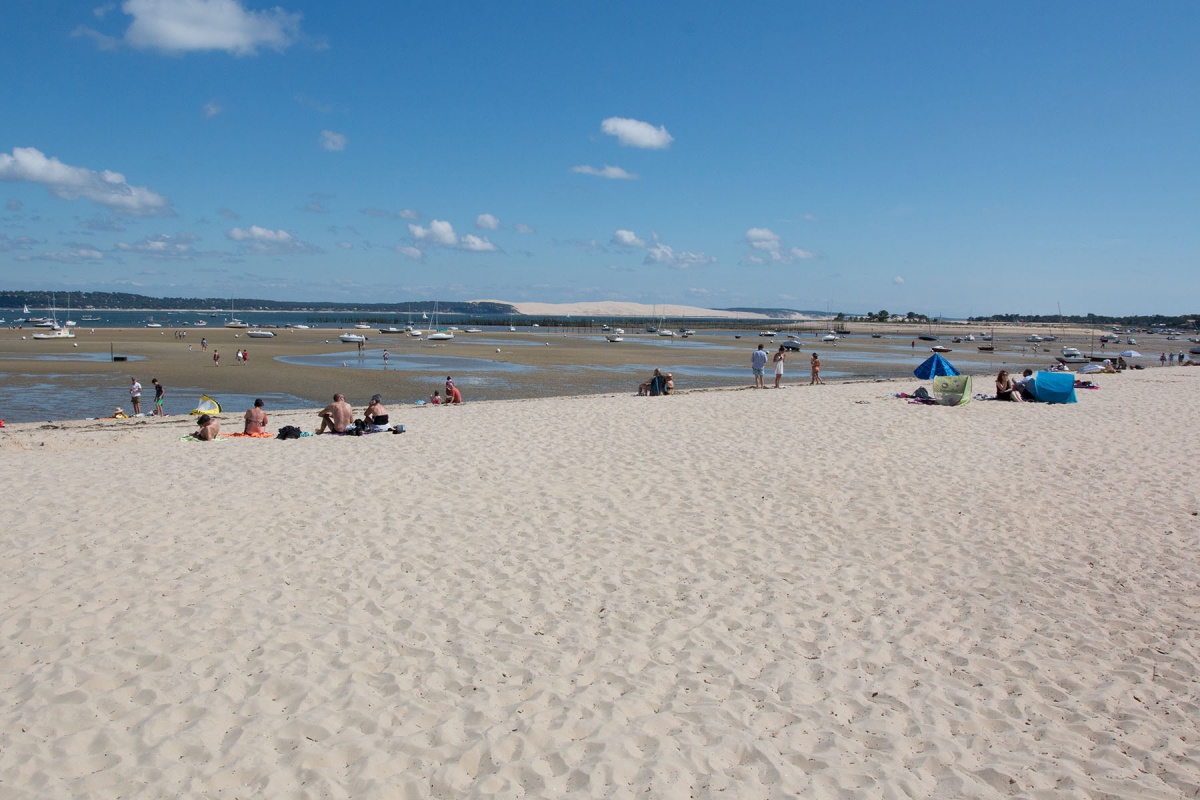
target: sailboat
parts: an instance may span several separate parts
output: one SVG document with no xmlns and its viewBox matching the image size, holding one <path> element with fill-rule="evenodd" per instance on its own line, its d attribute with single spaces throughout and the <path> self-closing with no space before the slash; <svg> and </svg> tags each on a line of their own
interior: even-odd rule
<svg viewBox="0 0 1200 800">
<path fill-rule="evenodd" d="M 245 329 L 249 327 L 249 324 L 233 316 L 234 312 L 234 306 L 233 299 L 231 296 L 231 308 L 229 321 L 223 327 L 235 329 Z"/>
<path fill-rule="evenodd" d="M 54 303 L 52 294 L 51 313 L 51 330 L 48 332 L 41 332 L 33 334 L 32 338 L 36 340 L 63 339 L 71 339 L 75 338 L 74 332 L 68 327 L 59 327 L 54 319 L 55 315 Z M 68 292 L 67 311 L 67 315 L 69 318 L 69 294 Z"/>
<path fill-rule="evenodd" d="M 989 334 L 981 336 L 985 340 L 985 344 L 978 345 L 978 350 L 982 352 L 994 352 L 994 326 Z"/>
<path fill-rule="evenodd" d="M 433 341 L 442 341 L 454 339 L 454 334 L 449 330 L 441 330 L 437 329 L 437 321 L 438 307 L 435 300 L 435 309 L 431 325 L 436 331 L 426 336 L 426 340 Z"/>
</svg>

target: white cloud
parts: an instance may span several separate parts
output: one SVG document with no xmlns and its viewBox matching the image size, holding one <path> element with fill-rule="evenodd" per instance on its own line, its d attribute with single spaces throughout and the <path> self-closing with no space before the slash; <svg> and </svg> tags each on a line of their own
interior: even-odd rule
<svg viewBox="0 0 1200 800">
<path fill-rule="evenodd" d="M 11 250 L 20 249 L 25 250 L 30 249 L 39 242 L 29 237 L 23 236 L 19 236 L 14 239 L 9 239 L 5 234 L 0 234 L 0 252 L 6 252 Z"/>
<path fill-rule="evenodd" d="M 354 245 L 350 242 L 346 241 L 340 241 L 337 243 L 339 248 L 348 250 L 353 249 Z"/>
<path fill-rule="evenodd" d="M 124 0 L 122 11 L 133 18 L 124 40 L 134 48 L 159 50 L 168 53 L 221 50 L 238 56 L 255 55 L 259 46 L 281 51 L 297 40 L 302 14 L 289 13 L 278 7 L 263 11 L 247 11 L 238 0 Z"/>
<path fill-rule="evenodd" d="M 419 219 L 420 213 L 411 209 L 403 209 L 393 212 L 381 209 L 373 208 L 361 209 L 361 213 L 367 216 L 378 218 Z"/>
<path fill-rule="evenodd" d="M 284 230 L 272 230 L 257 226 L 252 226 L 247 229 L 235 227 L 225 234 L 231 240 L 242 243 L 245 252 L 257 254 L 276 255 L 320 252 L 318 248 L 297 239 Z"/>
<path fill-rule="evenodd" d="M 490 213 L 485 213 L 478 216 L 476 222 L 476 226 L 481 229 L 490 230 L 498 230 L 500 226 L 500 220 Z"/>
<path fill-rule="evenodd" d="M 518 223 L 514 225 L 514 230 L 519 234 L 532 234 L 536 233 L 536 230 L 530 226 L 523 223 Z"/>
<path fill-rule="evenodd" d="M 893 280 L 893 284 L 901 285 L 905 283 L 905 279 L 901 276 L 896 276 Z"/>
<path fill-rule="evenodd" d="M 458 238 L 450 222 L 439 220 L 433 220 L 428 228 L 413 224 L 408 225 L 409 230 L 416 241 L 446 246 L 454 246 L 458 244 Z"/>
<path fill-rule="evenodd" d="M 428 228 L 413 224 L 408 225 L 409 230 L 416 242 L 465 250 L 475 252 L 491 252 L 497 250 L 496 246 L 485 237 L 481 237 L 469 234 L 460 238 L 449 222 L 441 220 L 432 220 Z"/>
<path fill-rule="evenodd" d="M 96 172 L 85 168 L 66 165 L 56 158 L 49 158 L 35 148 L 19 148 L 14 148 L 12 155 L 0 152 L 0 180 L 25 181 L 42 184 L 55 196 L 66 199 L 76 199 L 82 197 L 116 212 L 142 216 L 170 213 L 170 200 L 147 188 L 129 185 L 122 174 L 110 171 Z"/>
<path fill-rule="evenodd" d="M 206 119 L 210 119 L 222 113 L 223 109 L 221 105 L 215 101 L 208 101 L 203 108 L 203 112 Z"/>
<path fill-rule="evenodd" d="M 103 253 L 94 249 L 88 248 L 73 248 L 69 250 L 48 252 L 36 256 L 36 260 L 51 261 L 65 263 L 77 263 L 83 261 L 98 261 L 104 258 Z"/>
<path fill-rule="evenodd" d="M 609 179 L 614 179 L 633 180 L 638 179 L 638 175 L 627 171 L 620 167 L 605 165 L 602 169 L 586 165 L 582 165 L 571 168 L 573 172 L 578 173 L 592 175 Z"/>
<path fill-rule="evenodd" d="M 611 117 L 602 121 L 601 128 L 604 133 L 617 137 L 619 143 L 624 146 L 648 149 L 666 149 L 674 139 L 663 126 L 656 127 L 648 123 L 633 119 L 617 117 Z"/>
<path fill-rule="evenodd" d="M 423 256 L 422 251 L 414 247 L 404 246 L 393 247 L 394 251 L 413 260 L 420 260 Z"/>
<path fill-rule="evenodd" d="M 460 245 L 465 250 L 476 252 L 492 252 L 496 250 L 496 246 L 485 237 L 480 237 L 470 234 L 462 237 Z"/>
<path fill-rule="evenodd" d="M 184 232 L 173 235 L 163 234 L 147 237 L 139 242 L 134 243 L 118 242 L 117 247 L 119 251 L 136 253 L 160 259 L 191 259 L 195 254 L 192 245 L 196 240 L 197 236 Z"/>
<path fill-rule="evenodd" d="M 752 256 L 748 260 L 756 264 L 762 264 L 769 260 L 778 263 L 793 263 L 800 260 L 814 259 L 815 254 L 798 247 L 785 247 L 780 236 L 768 228 L 750 228 L 745 235 L 745 239 L 751 248 L 767 255 L 763 256 Z"/>
<path fill-rule="evenodd" d="M 640 238 L 633 232 L 628 230 L 620 229 L 615 232 L 612 241 L 613 244 L 624 247 L 631 247 L 642 248 L 646 246 L 646 242 Z"/>
<path fill-rule="evenodd" d="M 677 269 L 682 269 L 714 263 L 717 259 L 700 252 L 689 252 L 685 251 L 677 252 L 666 244 L 659 242 L 647 248 L 647 254 L 644 264 L 658 264 Z"/>
<path fill-rule="evenodd" d="M 320 137 L 321 145 L 325 150 L 333 152 L 340 152 L 344 151 L 347 143 L 347 137 L 343 134 L 338 133 L 328 130 L 322 130 Z"/>
</svg>

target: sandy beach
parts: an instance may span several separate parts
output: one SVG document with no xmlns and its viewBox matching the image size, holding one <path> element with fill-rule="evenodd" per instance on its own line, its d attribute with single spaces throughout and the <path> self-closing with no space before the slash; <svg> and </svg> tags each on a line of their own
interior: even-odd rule
<svg viewBox="0 0 1200 800">
<path fill-rule="evenodd" d="M 779 390 L 705 390 L 656 399 L 613 394 L 390 410 L 407 434 L 184 443 L 191 418 L 10 425 L 0 435 L 6 482 L 0 616 L 0 795 L 17 798 L 198 797 L 1102 797 L 1181 798 L 1200 792 L 1200 557 L 1194 400 L 1200 370 L 1164 369 L 1101 377 L 1073 406 L 975 402 L 960 408 L 918 406 L 890 396 L 914 381 L 850 383 Z M 313 428 L 312 412 L 287 412 L 270 421 Z"/>
</svg>

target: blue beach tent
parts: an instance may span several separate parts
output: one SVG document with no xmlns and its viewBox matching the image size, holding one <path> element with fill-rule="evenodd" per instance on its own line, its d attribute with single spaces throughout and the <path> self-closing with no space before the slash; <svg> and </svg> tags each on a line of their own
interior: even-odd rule
<svg viewBox="0 0 1200 800">
<path fill-rule="evenodd" d="M 1032 388 L 1032 393 L 1037 401 L 1049 403 L 1077 403 L 1074 386 L 1075 375 L 1071 373 L 1039 371 L 1035 373 Z"/>
<path fill-rule="evenodd" d="M 934 353 L 914 370 L 914 376 L 922 380 L 928 380 L 938 376 L 956 376 L 960 374 L 958 370 L 948 361 L 939 354 Z"/>
</svg>

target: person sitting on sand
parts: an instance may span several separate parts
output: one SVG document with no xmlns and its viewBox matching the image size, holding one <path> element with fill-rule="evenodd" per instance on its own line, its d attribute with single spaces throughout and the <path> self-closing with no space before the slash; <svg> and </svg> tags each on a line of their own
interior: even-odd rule
<svg viewBox="0 0 1200 800">
<path fill-rule="evenodd" d="M 1108 374 L 1114 374 L 1115 372 L 1111 359 L 1105 359 L 1102 363 L 1101 372 Z"/>
<path fill-rule="evenodd" d="M 1118 357 L 1116 366 L 1117 370 L 1127 370 L 1128 366 L 1123 357 Z"/>
<path fill-rule="evenodd" d="M 664 395 L 672 395 L 674 391 L 674 385 L 673 376 L 671 373 L 667 373 L 665 377 L 665 382 L 663 392 Z"/>
<path fill-rule="evenodd" d="M 345 432 L 347 428 L 353 424 L 353 412 L 351 407 L 345 400 L 343 395 L 339 393 L 334 395 L 333 402 L 324 408 L 319 414 L 322 420 L 321 425 L 315 433 L 319 434 L 329 432 L 341 434 Z"/>
<path fill-rule="evenodd" d="M 435 390 L 432 395 L 429 402 L 434 405 L 442 405 L 442 399 L 439 391 Z"/>
<path fill-rule="evenodd" d="M 197 439 L 203 441 L 212 441 L 216 439 L 220 430 L 219 422 L 214 418 L 206 414 L 199 416 L 197 423 L 198 427 L 193 436 Z"/>
<path fill-rule="evenodd" d="M 255 399 L 253 407 L 245 412 L 244 417 L 244 434 L 260 434 L 265 432 L 268 421 L 268 417 L 264 409 L 265 404 L 261 398 Z"/>
<path fill-rule="evenodd" d="M 1013 381 L 1024 400 L 1032 401 L 1035 400 L 1033 389 L 1034 383 L 1034 374 L 1032 370 L 1027 368 L 1023 371 L 1021 379 Z"/>
<path fill-rule="evenodd" d="M 996 379 L 996 396 L 997 400 L 1020 402 L 1023 401 L 1020 391 L 1007 370 L 1001 370 Z"/>
<path fill-rule="evenodd" d="M 462 396 L 460 390 L 448 377 L 446 387 L 446 403 L 451 404 L 462 404 Z"/>
<path fill-rule="evenodd" d="M 663 392 L 663 387 L 665 383 L 665 377 L 660 369 L 656 368 L 652 377 L 649 381 L 639 384 L 638 391 L 638 396 L 660 396 Z"/>
<path fill-rule="evenodd" d="M 389 422 L 389 416 L 387 408 L 382 403 L 380 394 L 374 394 L 364 413 L 364 422 L 369 426 L 376 428 L 386 428 Z"/>
</svg>

